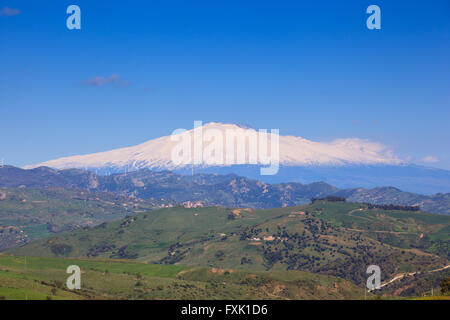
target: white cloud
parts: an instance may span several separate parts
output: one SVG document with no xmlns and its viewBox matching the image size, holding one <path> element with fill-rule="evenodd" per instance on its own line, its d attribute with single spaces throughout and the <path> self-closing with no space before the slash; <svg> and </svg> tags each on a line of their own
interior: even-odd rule
<svg viewBox="0 0 450 320">
<path fill-rule="evenodd" d="M 435 163 L 439 161 L 439 159 L 437 157 L 430 155 L 427 156 L 421 159 L 422 162 L 433 163 Z"/>
</svg>

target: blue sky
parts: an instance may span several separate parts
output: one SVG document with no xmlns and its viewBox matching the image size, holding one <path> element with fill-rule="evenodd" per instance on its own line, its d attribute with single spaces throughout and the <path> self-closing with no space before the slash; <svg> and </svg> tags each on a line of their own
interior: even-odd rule
<svg viewBox="0 0 450 320">
<path fill-rule="evenodd" d="M 306 4 L 298 1 L 76 1 L 0 1 L 0 158 L 13 165 L 25 165 L 64 156 L 102 151 L 136 144 L 170 133 L 177 128 L 192 128 L 194 120 L 244 123 L 256 128 L 279 128 L 282 135 L 296 135 L 313 140 L 323 141 L 349 137 L 364 138 L 380 142 L 392 148 L 396 154 L 415 163 L 450 169 L 450 2 L 444 1 L 316 1 Z M 82 30 L 67 30 L 66 25 L 66 7 L 75 3 L 81 7 Z M 376 3 L 381 9 L 381 30 L 367 30 L 365 8 Z"/>
</svg>

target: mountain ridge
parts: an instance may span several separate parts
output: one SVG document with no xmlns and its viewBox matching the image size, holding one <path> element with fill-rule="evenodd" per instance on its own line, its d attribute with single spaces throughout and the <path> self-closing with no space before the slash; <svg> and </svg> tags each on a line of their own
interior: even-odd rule
<svg viewBox="0 0 450 320">
<path fill-rule="evenodd" d="M 57 170 L 49 168 L 22 169 L 10 166 L 0 167 L 0 187 L 20 188 L 40 188 L 59 187 L 73 189 L 84 189 L 99 192 L 112 192 L 123 196 L 162 201 L 168 201 L 181 204 L 189 202 L 193 205 L 197 204 L 204 206 L 218 205 L 232 207 L 269 208 L 298 205 L 309 203 L 312 198 L 318 198 L 331 195 L 342 196 L 351 201 L 378 204 L 417 205 L 426 211 L 444 214 L 450 214 L 450 193 L 440 193 L 432 195 L 422 195 L 403 191 L 394 187 L 358 188 L 341 189 L 324 182 L 316 182 L 309 184 L 303 184 L 295 182 L 274 184 L 270 184 L 233 174 L 224 175 L 212 174 L 196 174 L 192 176 L 184 175 L 169 171 L 154 171 L 146 169 L 128 173 L 121 173 L 104 176 L 80 169 Z"/>
<path fill-rule="evenodd" d="M 200 173 L 236 174 L 268 183 L 296 182 L 305 183 L 323 181 L 341 188 L 345 188 L 393 186 L 409 192 L 425 194 L 450 192 L 450 171 L 411 164 L 395 156 L 391 150 L 379 143 L 357 138 L 339 139 L 328 142 L 317 142 L 294 136 L 281 136 L 277 131 L 261 132 L 252 128 L 231 124 L 213 122 L 187 130 L 175 130 L 173 134 L 146 141 L 138 145 L 89 154 L 64 157 L 23 167 L 29 169 L 45 166 L 57 169 L 68 169 L 75 168 L 93 171 L 103 174 L 129 172 L 146 168 L 159 171 L 168 170 L 183 174 Z"/>
<path fill-rule="evenodd" d="M 91 169 L 108 167 L 126 169 L 126 168 L 139 169 L 143 168 L 166 169 L 172 170 L 199 164 L 194 161 L 193 151 L 188 163 L 177 164 L 173 161 L 172 151 L 177 144 L 175 139 L 187 135 L 192 143 L 202 146 L 202 159 L 201 166 L 207 167 L 216 166 L 223 166 L 225 162 L 221 164 L 212 163 L 211 156 L 205 150 L 207 145 L 211 146 L 218 141 L 206 141 L 202 133 L 209 132 L 216 135 L 214 138 L 224 137 L 229 132 L 235 133 L 240 137 L 248 137 L 260 132 L 252 128 L 227 123 L 211 122 L 190 130 L 182 132 L 175 130 L 172 135 L 164 136 L 144 142 L 134 146 L 127 147 L 89 154 L 70 156 L 23 167 L 28 169 L 43 166 L 61 169 L 74 168 L 87 168 Z M 279 164 L 292 166 L 297 165 L 307 166 L 312 165 L 346 165 L 350 163 L 361 164 L 399 164 L 404 162 L 395 156 L 384 146 L 378 143 L 367 140 L 356 138 L 338 139 L 328 142 L 317 142 L 294 136 L 283 136 L 272 133 L 261 133 L 269 143 L 275 139 L 279 139 Z M 258 164 L 262 164 L 261 159 L 257 159 Z M 225 146 L 222 146 L 223 150 L 227 151 Z M 247 158 L 245 164 L 250 164 Z M 223 140 L 225 144 L 229 141 Z"/>
</svg>

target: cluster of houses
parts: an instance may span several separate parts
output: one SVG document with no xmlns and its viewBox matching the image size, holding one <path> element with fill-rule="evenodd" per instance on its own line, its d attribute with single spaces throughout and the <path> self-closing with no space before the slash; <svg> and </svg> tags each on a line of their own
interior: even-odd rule
<svg viewBox="0 0 450 320">
<path fill-rule="evenodd" d="M 0 225 L 0 250 L 2 250 L 10 247 L 19 246 L 25 244 L 28 240 L 28 235 L 22 230 L 14 226 L 4 226 Z"/>
<path fill-rule="evenodd" d="M 290 218 L 294 218 L 300 215 L 305 215 L 305 212 L 303 211 L 294 211 L 290 213 L 288 217 Z"/>
<path fill-rule="evenodd" d="M 251 238 L 250 241 L 254 242 L 259 241 L 275 241 L 273 240 L 287 241 L 288 239 L 289 238 L 276 236 L 270 235 L 266 236 L 261 237 L 263 238 L 255 237 Z"/>
<path fill-rule="evenodd" d="M 204 205 L 202 201 L 190 202 L 192 201 L 186 201 L 182 203 L 183 207 L 188 208 L 194 208 L 203 207 Z"/>
</svg>

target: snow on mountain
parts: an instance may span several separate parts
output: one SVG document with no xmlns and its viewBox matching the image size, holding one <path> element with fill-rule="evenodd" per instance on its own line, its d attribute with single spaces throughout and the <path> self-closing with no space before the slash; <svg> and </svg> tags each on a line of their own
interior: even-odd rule
<svg viewBox="0 0 450 320">
<path fill-rule="evenodd" d="M 33 168 L 41 166 L 46 166 L 59 169 L 78 168 L 96 169 L 101 168 L 112 168 L 116 170 L 132 170 L 144 168 L 175 170 L 192 165 L 192 156 L 185 162 L 180 164 L 173 161 L 173 150 L 180 142 L 183 134 L 191 139 L 192 155 L 196 144 L 202 146 L 203 154 L 203 161 L 195 163 L 202 167 L 219 166 L 225 166 L 225 164 L 218 164 L 210 160 L 212 143 L 217 143 L 217 137 L 225 137 L 228 132 L 233 132 L 240 136 L 254 136 L 258 131 L 249 127 L 244 128 L 234 124 L 227 124 L 212 122 L 177 135 L 166 136 L 151 140 L 135 146 L 84 155 L 79 155 L 61 158 L 27 166 L 24 168 Z M 286 166 L 323 166 L 364 165 L 393 165 L 402 164 L 401 160 L 394 156 L 390 150 L 378 143 L 356 138 L 340 139 L 329 142 L 315 142 L 299 137 L 277 135 L 269 131 L 259 137 L 266 137 L 268 146 L 279 138 L 279 164 Z M 226 138 L 220 143 L 216 145 L 226 153 Z M 246 164 L 251 163 L 247 154 L 244 162 L 238 164 Z M 264 161 L 258 158 L 255 163 L 262 165 Z M 211 135 L 216 138 L 206 141 Z M 249 152 L 248 145 L 245 152 Z M 270 153 L 271 148 L 267 147 Z"/>
</svg>

